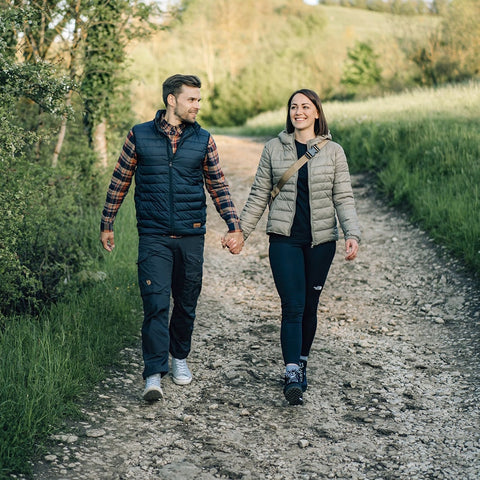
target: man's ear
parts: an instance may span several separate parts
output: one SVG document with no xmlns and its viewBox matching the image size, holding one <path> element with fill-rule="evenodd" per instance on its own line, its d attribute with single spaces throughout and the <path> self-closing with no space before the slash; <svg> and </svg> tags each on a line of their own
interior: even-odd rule
<svg viewBox="0 0 480 480">
<path fill-rule="evenodd" d="M 174 94 L 170 93 L 167 97 L 167 106 L 175 107 L 176 105 L 176 96 L 175 98 Z"/>
</svg>

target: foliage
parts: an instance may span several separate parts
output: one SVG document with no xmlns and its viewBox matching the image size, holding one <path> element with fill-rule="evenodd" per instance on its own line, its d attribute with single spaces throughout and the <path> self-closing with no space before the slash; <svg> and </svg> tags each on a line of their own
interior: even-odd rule
<svg viewBox="0 0 480 480">
<path fill-rule="evenodd" d="M 65 420 L 81 417 L 77 404 L 81 395 L 89 391 L 105 374 L 106 368 L 114 364 L 122 347 L 136 342 L 141 322 L 141 303 L 136 282 L 135 248 L 129 248 L 136 243 L 135 235 L 133 205 L 126 205 L 131 221 L 125 222 L 128 239 L 122 240 L 122 235 L 118 235 L 118 246 L 124 245 L 122 260 L 112 258 L 101 265 L 104 281 L 90 281 L 80 294 L 72 292 L 59 303 L 44 310 L 38 318 L 23 317 L 11 317 L 0 334 L 0 478 L 11 478 L 10 473 L 28 473 L 31 463 L 43 453 L 47 439 Z M 97 227 L 97 215 L 91 215 L 88 231 Z M 97 271 L 100 265 L 95 263 L 93 273 Z"/>
<path fill-rule="evenodd" d="M 4 213 L 0 218 L 0 316 L 4 318 L 13 313 L 36 313 L 48 302 L 57 299 L 65 279 L 82 264 L 88 261 L 88 243 L 82 234 L 82 209 L 94 198 L 91 194 L 93 186 L 91 164 L 82 171 L 63 167 L 53 172 L 35 153 L 40 144 L 48 146 L 60 115 L 72 111 L 64 105 L 65 94 L 72 86 L 63 76 L 58 76 L 52 65 L 42 60 L 18 64 L 13 56 L 8 55 L 9 45 L 5 42 L 0 41 L 0 156 L 3 174 L 0 178 L 0 199 Z M 16 18 L 8 11 L 0 19 L 1 31 L 12 31 Z M 37 117 L 39 105 L 43 111 L 43 128 L 30 128 L 26 120 Z M 87 149 L 76 160 L 88 157 Z"/>
<path fill-rule="evenodd" d="M 96 0 L 91 4 L 90 21 L 84 35 L 84 45 L 83 68 L 80 92 L 83 98 L 85 111 L 84 122 L 90 144 L 93 143 L 94 128 L 105 119 L 110 119 L 113 112 L 112 107 L 119 98 L 120 89 L 128 83 L 124 74 L 125 52 L 127 44 L 131 39 L 146 36 L 157 27 L 148 20 L 153 15 L 158 13 L 158 9 L 155 3 L 150 4 L 125 0 L 114 0 L 107 2 L 103 0 Z"/>
<path fill-rule="evenodd" d="M 344 72 L 341 83 L 347 87 L 347 91 L 354 94 L 363 89 L 375 86 L 381 81 L 381 70 L 377 61 L 379 56 L 374 52 L 373 48 L 369 43 L 361 42 L 357 42 L 353 48 L 348 50 L 348 60 L 344 68 Z"/>
<path fill-rule="evenodd" d="M 47 218 L 52 217 L 51 202 L 41 203 L 42 198 L 47 197 L 46 186 L 49 179 L 40 166 L 32 163 L 27 155 L 32 146 L 41 139 L 48 139 L 48 132 L 34 132 L 25 130 L 18 119 L 17 98 L 24 97 L 35 101 L 53 114 L 64 111 L 63 98 L 66 90 L 70 87 L 64 79 L 56 79 L 54 71 L 50 65 L 42 61 L 28 64 L 16 64 L 12 58 L 5 53 L 7 49 L 5 43 L 0 43 L 0 156 L 3 174 L 0 178 L 0 199 L 5 213 L 0 218 L 0 294 L 1 316 L 17 311 L 34 311 L 40 307 L 39 301 L 51 285 L 44 275 L 36 269 L 40 264 L 45 270 L 52 266 L 46 261 L 41 246 L 46 247 L 44 235 Z M 7 22 L 4 17 L 0 24 L 5 30 Z M 50 248 L 55 249 L 56 238 Z M 42 286 L 42 276 L 46 282 Z"/>
<path fill-rule="evenodd" d="M 118 77 L 115 73 L 124 59 L 125 40 L 141 29 L 154 8 L 137 1 L 118 0 L 114 2 L 45 2 L 40 5 L 33 2 L 15 2 L 1 0 L 0 29 L 0 156 L 4 174 L 0 178 L 0 197 L 6 213 L 0 219 L 0 316 L 5 320 L 11 314 L 36 314 L 47 305 L 58 300 L 64 292 L 75 288 L 72 280 L 77 272 L 87 267 L 93 261 L 92 237 L 85 234 L 86 212 L 100 201 L 94 151 L 89 148 L 88 137 L 82 127 L 83 106 L 80 97 L 71 97 L 71 92 L 78 89 L 73 80 L 88 79 L 83 89 L 91 115 L 99 111 L 102 116 L 124 111 L 116 105 L 112 109 L 106 108 L 117 96 Z M 70 123 L 66 135 L 67 140 L 58 168 L 51 168 L 51 160 L 58 128 L 68 119 Z M 80 53 L 80 47 L 86 44 L 91 47 L 84 58 Z M 85 42 L 85 29 L 90 28 L 91 42 Z M 73 25 L 73 33 L 65 29 L 68 24 Z M 104 49 L 111 53 L 107 61 Z M 102 64 L 98 54 L 102 50 Z M 97 18 L 102 11 L 107 13 Z"/>
<path fill-rule="evenodd" d="M 91 160 L 86 162 L 86 166 L 83 170 L 89 172 L 90 184 L 85 184 L 81 168 L 67 168 L 62 166 L 54 170 L 30 161 L 25 157 L 16 156 L 8 161 L 3 159 L 4 174 L 0 179 L 0 197 L 5 213 L 0 219 L 0 273 L 2 280 L 0 284 L 0 314 L 6 316 L 15 313 L 37 313 L 44 305 L 56 300 L 67 282 L 77 270 L 90 261 L 91 240 L 85 236 L 85 207 L 93 200 L 98 201 L 98 196 L 91 196 L 95 183 L 91 171 Z M 88 150 L 84 150 L 76 159 L 80 162 Z"/>
<path fill-rule="evenodd" d="M 477 77 L 480 73 L 480 3 L 476 0 L 454 0 L 443 8 L 445 15 L 442 23 L 437 30 L 429 35 L 427 42 L 420 42 L 416 41 L 410 42 L 404 41 L 404 48 L 412 60 L 419 68 L 418 82 L 424 85 L 438 85 L 450 82 L 458 82 Z"/>
</svg>

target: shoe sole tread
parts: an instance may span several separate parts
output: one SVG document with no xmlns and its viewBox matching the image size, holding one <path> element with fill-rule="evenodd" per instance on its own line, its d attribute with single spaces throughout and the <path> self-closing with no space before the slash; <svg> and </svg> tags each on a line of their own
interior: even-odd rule
<svg viewBox="0 0 480 480">
<path fill-rule="evenodd" d="M 150 390 L 145 391 L 143 395 L 143 399 L 146 401 L 153 401 L 158 400 L 163 397 L 163 393 L 161 389 L 154 388 L 148 389 Z"/>
<path fill-rule="evenodd" d="M 284 392 L 285 397 L 291 406 L 292 405 L 302 405 L 303 403 L 303 392 L 301 387 L 300 384 L 290 384 L 285 387 Z"/>
</svg>

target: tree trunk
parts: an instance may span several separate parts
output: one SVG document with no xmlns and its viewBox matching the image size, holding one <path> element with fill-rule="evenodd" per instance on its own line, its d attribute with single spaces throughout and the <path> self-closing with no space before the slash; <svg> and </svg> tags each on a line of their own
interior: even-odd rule
<svg viewBox="0 0 480 480">
<path fill-rule="evenodd" d="M 105 119 L 101 119 L 103 120 L 95 127 L 93 134 L 93 146 L 99 162 L 100 167 L 105 170 L 108 165 L 108 148 L 106 134 L 107 127 L 107 123 Z"/>
<path fill-rule="evenodd" d="M 62 148 L 66 132 L 67 122 L 67 114 L 64 114 L 62 117 L 61 125 L 58 137 L 53 156 L 52 161 L 52 167 L 55 168 L 58 166 L 58 158 Z M 67 95 L 66 104 L 69 108 L 71 105 L 72 91 L 70 90 Z"/>
</svg>

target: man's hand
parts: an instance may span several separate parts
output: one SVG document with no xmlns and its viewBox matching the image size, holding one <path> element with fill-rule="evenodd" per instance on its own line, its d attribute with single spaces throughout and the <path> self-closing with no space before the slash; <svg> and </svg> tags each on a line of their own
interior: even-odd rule
<svg viewBox="0 0 480 480">
<path fill-rule="evenodd" d="M 114 249 L 115 246 L 114 241 L 114 233 L 113 231 L 109 232 L 105 231 L 106 232 L 101 232 L 100 240 L 102 244 L 104 249 L 110 252 Z"/>
<path fill-rule="evenodd" d="M 227 232 L 221 240 L 223 248 L 228 248 L 231 254 L 239 254 L 241 251 L 244 244 L 243 234 L 240 230 L 239 232 Z"/>
<path fill-rule="evenodd" d="M 358 252 L 359 246 L 357 240 L 350 238 L 351 239 L 347 239 L 345 243 L 346 253 L 345 259 L 348 260 L 354 260 L 356 257 Z"/>
</svg>

